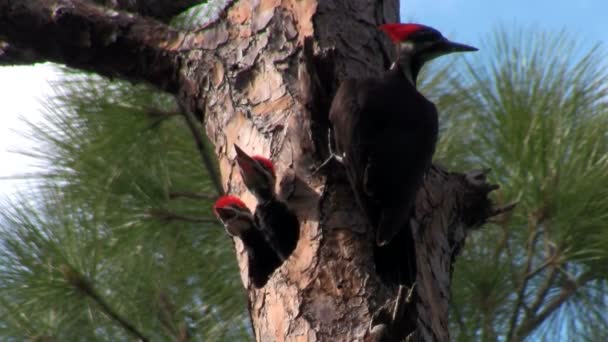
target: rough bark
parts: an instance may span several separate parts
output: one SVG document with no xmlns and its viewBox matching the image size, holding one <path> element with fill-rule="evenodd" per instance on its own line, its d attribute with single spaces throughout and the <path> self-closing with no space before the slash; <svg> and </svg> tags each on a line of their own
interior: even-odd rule
<svg viewBox="0 0 608 342">
<path fill-rule="evenodd" d="M 34 64 L 39 62 L 43 62 L 46 60 L 39 56 L 34 50 L 30 49 L 22 49 L 3 41 L 0 41 L 0 65 L 3 66 L 28 65 Z"/>
<path fill-rule="evenodd" d="M 135 81 L 146 81 L 168 92 L 176 92 L 179 82 L 180 49 L 188 47 L 187 35 L 172 29 L 160 22 L 126 13 L 106 9 L 82 0 L 2 0 L 0 4 L 0 36 L 16 49 L 32 51 L 38 60 L 51 61 L 94 72 L 110 77 L 118 76 Z"/>
<path fill-rule="evenodd" d="M 484 172 L 454 174 L 436 167 L 431 170 L 418 197 L 414 229 L 418 271 L 415 290 L 409 300 L 403 300 L 404 289 L 382 283 L 375 274 L 372 253 L 373 235 L 357 208 L 343 173 L 335 164 L 326 173 L 313 175 L 310 170 L 325 157 L 327 112 L 332 95 L 340 79 L 376 74 L 388 66 L 392 49 L 376 28 L 381 23 L 398 21 L 398 0 L 240 0 L 229 7 L 221 20 L 197 32 L 178 32 L 159 22 L 124 13 L 106 10 L 83 0 L 0 0 L 0 35 L 16 46 L 35 51 L 38 57 L 111 76 L 115 75 L 135 81 L 146 81 L 176 95 L 183 109 L 204 119 L 207 134 L 214 143 L 224 190 L 241 196 L 252 209 L 256 200 L 245 190 L 235 166 L 233 145 L 237 144 L 247 152 L 268 156 L 275 162 L 280 183 L 279 190 L 301 221 L 299 242 L 294 253 L 274 274 L 264 288 L 256 289 L 248 283 L 246 258 L 239 240 L 236 245 L 241 274 L 249 299 L 252 323 L 257 341 L 327 341 L 396 340 L 412 332 L 414 340 L 447 341 L 449 293 L 452 265 L 465 240 L 468 230 L 499 211 L 491 207 L 486 194 L 494 188 L 485 183 Z M 396 307 L 403 314 L 390 316 L 384 313 Z M 390 323 L 404 327 L 396 334 Z"/>
<path fill-rule="evenodd" d="M 178 14 L 195 5 L 205 2 L 204 0 L 92 0 L 95 2 L 109 8 L 135 13 L 145 16 L 152 17 L 162 21 L 167 21 Z"/>
<path fill-rule="evenodd" d="M 202 3 L 202 0 L 156 0 L 152 1 L 148 0 L 94 0 L 94 2 L 101 4 L 108 8 L 130 12 L 157 19 L 163 21 L 167 21 L 192 6 Z M 0 41 L 0 65 L 24 65 L 47 61 L 47 59 L 38 55 L 35 50 L 24 48 L 19 48 L 9 43 Z M 24 33 L 32 33 L 36 31 L 26 31 Z M 15 40 L 20 42 L 20 39 Z M 12 11 L 6 13 L 13 13 Z"/>
</svg>

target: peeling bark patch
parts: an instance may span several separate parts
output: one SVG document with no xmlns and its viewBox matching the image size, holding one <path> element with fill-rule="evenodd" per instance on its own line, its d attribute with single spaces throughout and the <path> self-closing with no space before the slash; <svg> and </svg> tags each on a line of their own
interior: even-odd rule
<svg viewBox="0 0 608 342">
<path fill-rule="evenodd" d="M 231 169 L 232 165 L 232 163 L 226 158 L 219 158 L 219 162 L 220 170 L 227 170 Z M 222 180 L 222 184 L 224 184 L 224 189 L 229 189 L 229 187 L 225 185 L 228 184 L 230 180 L 230 172 L 221 172 Z"/>
<path fill-rule="evenodd" d="M 255 115 L 270 115 L 285 111 L 294 105 L 291 96 L 282 96 L 281 98 L 271 101 L 267 101 L 259 104 L 253 107 L 252 113 Z"/>
<path fill-rule="evenodd" d="M 223 81 L 225 72 L 223 64 L 219 61 L 217 61 L 213 70 L 212 75 L 212 83 L 216 88 L 220 86 L 220 85 Z"/>
<path fill-rule="evenodd" d="M 252 36 L 252 32 L 251 29 L 247 28 L 242 28 L 244 29 L 240 30 L 239 35 L 238 37 L 242 39 L 251 37 Z"/>
<path fill-rule="evenodd" d="M 284 95 L 286 91 L 281 74 L 275 70 L 261 70 L 260 72 L 254 73 L 254 76 L 247 90 L 247 96 L 251 104 L 255 105 L 268 100 L 275 100 Z"/>
<path fill-rule="evenodd" d="M 245 45 L 242 45 L 242 49 L 239 49 L 239 53 L 242 57 L 238 59 L 238 63 L 243 67 L 247 68 L 253 66 L 256 61 L 260 58 L 260 52 L 265 49 L 268 43 L 268 33 L 263 33 L 256 38 L 252 40 Z"/>
<path fill-rule="evenodd" d="M 261 310 L 267 309 L 264 319 L 267 330 L 260 332 L 259 341 L 281 341 L 292 340 L 286 337 L 295 327 L 293 322 L 295 318 L 299 313 L 298 309 L 299 303 L 297 290 L 293 287 L 285 287 L 281 285 L 276 285 L 282 288 L 281 293 L 273 291 L 264 291 L 264 306 L 259 308 Z"/>
<path fill-rule="evenodd" d="M 298 34 L 298 32 L 293 22 L 293 18 L 289 18 L 292 20 L 287 20 L 285 23 L 284 29 L 285 35 L 288 40 L 294 39 Z"/>
<path fill-rule="evenodd" d="M 329 296 L 324 294 L 320 294 L 317 296 L 312 298 L 312 302 L 310 303 L 309 309 L 314 315 L 315 319 L 331 325 L 335 321 L 340 318 L 335 314 L 337 313 L 335 309 L 337 305 L 332 296 Z"/>
<path fill-rule="evenodd" d="M 228 13 L 228 20 L 234 24 L 243 24 L 248 21 L 251 15 L 251 4 L 246 1 L 240 1 L 231 7 Z"/>
<path fill-rule="evenodd" d="M 299 45 L 302 45 L 305 38 L 313 35 L 314 29 L 312 17 L 317 11 L 318 0 L 283 0 L 283 6 L 290 9 L 294 13 L 294 17 L 299 19 L 296 20 L 298 27 L 299 36 L 298 41 Z"/>
<path fill-rule="evenodd" d="M 219 24 L 208 30 L 204 31 L 202 37 L 202 41 L 200 41 L 200 46 L 204 49 L 211 50 L 215 50 L 221 45 L 227 42 L 229 37 L 229 33 L 227 29 L 225 24 Z"/>
<path fill-rule="evenodd" d="M 275 8 L 280 5 L 280 0 L 253 0 L 254 7 L 251 24 L 251 29 L 255 32 L 265 29 L 274 15 Z"/>
<path fill-rule="evenodd" d="M 159 43 L 159 46 L 164 49 L 170 51 L 176 51 L 181 50 L 184 44 L 186 37 L 186 35 L 180 32 L 176 36 Z"/>
<path fill-rule="evenodd" d="M 298 288 L 304 288 L 308 286 L 312 280 L 311 276 L 309 271 L 313 269 L 315 258 L 318 251 L 318 244 L 303 236 L 303 229 L 300 229 L 300 235 L 298 243 L 294 252 L 294 257 L 290 258 L 289 274 L 289 278 L 293 283 L 297 284 Z M 304 223 L 300 226 L 303 227 Z"/>
<path fill-rule="evenodd" d="M 274 332 L 273 336 L 277 342 L 284 341 L 285 332 L 285 328 L 283 324 L 285 320 L 286 313 L 282 305 L 276 305 L 280 303 L 280 298 L 273 296 L 271 291 L 271 294 L 267 296 L 267 300 L 270 301 L 277 302 L 271 305 L 267 315 L 268 320 L 267 324 L 272 327 L 273 332 Z"/>
</svg>

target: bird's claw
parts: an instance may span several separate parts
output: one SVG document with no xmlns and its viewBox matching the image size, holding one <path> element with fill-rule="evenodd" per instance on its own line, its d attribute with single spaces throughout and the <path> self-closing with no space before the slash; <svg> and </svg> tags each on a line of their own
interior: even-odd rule
<svg viewBox="0 0 608 342">
<path fill-rule="evenodd" d="M 322 164 L 317 167 L 313 168 L 312 172 L 312 176 L 316 174 L 328 165 L 330 162 L 335 161 L 339 162 L 341 164 L 345 163 L 344 162 L 344 157 L 333 154 L 331 154 Z"/>
<path fill-rule="evenodd" d="M 333 160 L 334 160 L 340 163 L 340 164 L 344 164 L 344 160 L 346 156 L 344 152 L 340 155 L 334 152 L 332 145 L 332 133 L 331 129 L 328 129 L 328 145 L 329 157 L 319 166 L 313 169 L 312 174 L 313 175 L 317 174 L 318 172 L 324 168 Z"/>
</svg>

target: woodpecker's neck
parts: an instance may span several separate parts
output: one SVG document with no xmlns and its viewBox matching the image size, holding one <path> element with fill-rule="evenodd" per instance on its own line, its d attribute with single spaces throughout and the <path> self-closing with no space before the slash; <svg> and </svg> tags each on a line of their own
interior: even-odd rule
<svg viewBox="0 0 608 342">
<path fill-rule="evenodd" d="M 260 188 L 260 189 L 256 189 L 253 193 L 256 198 L 258 204 L 266 204 L 269 202 L 273 201 L 275 198 L 275 194 L 272 188 Z"/>
<path fill-rule="evenodd" d="M 416 88 L 416 80 L 423 63 L 420 62 L 419 58 L 413 53 L 414 49 L 413 43 L 406 42 L 399 45 L 398 48 L 398 55 L 396 61 L 390 69 L 398 68 L 399 70 L 412 85 Z"/>
</svg>

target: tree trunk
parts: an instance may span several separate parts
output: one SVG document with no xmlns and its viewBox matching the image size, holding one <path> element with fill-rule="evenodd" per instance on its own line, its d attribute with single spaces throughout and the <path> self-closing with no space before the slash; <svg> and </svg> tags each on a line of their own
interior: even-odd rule
<svg viewBox="0 0 608 342">
<path fill-rule="evenodd" d="M 298 247 L 262 289 L 256 289 L 248 283 L 246 257 L 239 239 L 236 245 L 242 280 L 247 291 L 253 328 L 258 341 L 350 341 L 399 340 L 411 334 L 415 341 L 447 341 L 449 293 L 452 265 L 470 229 L 501 210 L 491 207 L 486 195 L 495 187 L 487 184 L 482 170 L 458 175 L 435 167 L 430 171 L 417 199 L 416 222 L 412 227 L 416 246 L 417 285 L 408 298 L 406 289 L 383 283 L 376 275 L 373 260 L 373 235 L 358 209 L 343 172 L 336 166 L 315 175 L 310 171 L 327 155 L 328 108 L 334 91 L 342 78 L 375 75 L 387 68 L 393 54 L 390 42 L 376 29 L 379 24 L 398 21 L 398 0 L 243 0 L 234 2 L 216 22 L 196 32 L 180 32 L 152 19 L 105 10 L 84 0 L 0 0 L 0 34 L 15 51 L 30 51 L 39 60 L 50 60 L 108 75 L 148 82 L 175 95 L 183 109 L 203 119 L 208 136 L 214 142 L 224 190 L 242 197 L 252 209 L 256 201 L 246 190 L 236 169 L 234 143 L 249 153 L 270 157 L 276 165 L 280 193 L 297 215 L 301 223 Z M 404 311 L 392 322 L 394 308 Z M 0 62 L 14 57 L 0 55 Z"/>
</svg>

